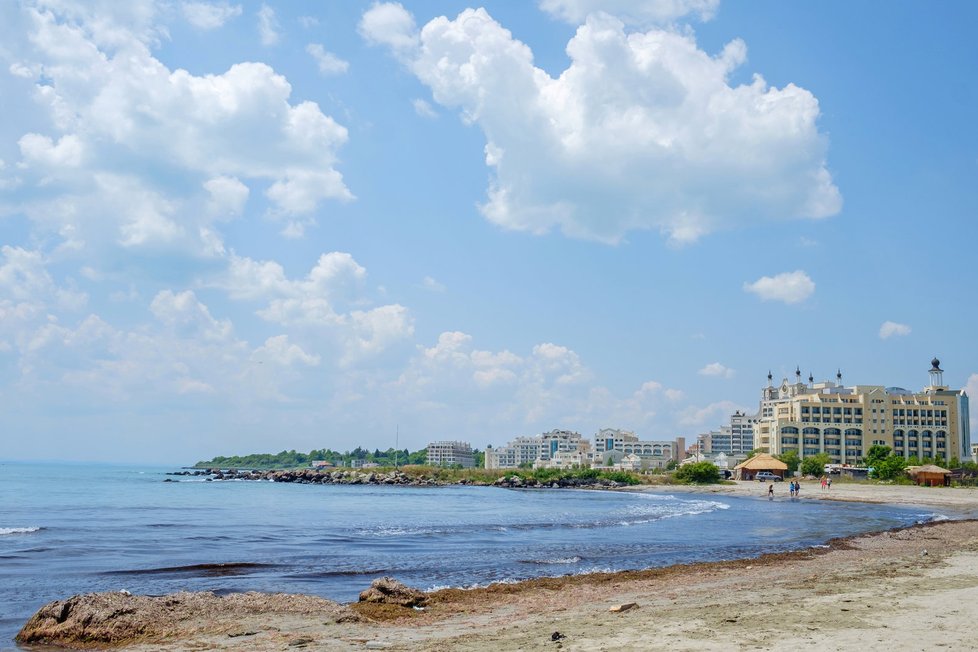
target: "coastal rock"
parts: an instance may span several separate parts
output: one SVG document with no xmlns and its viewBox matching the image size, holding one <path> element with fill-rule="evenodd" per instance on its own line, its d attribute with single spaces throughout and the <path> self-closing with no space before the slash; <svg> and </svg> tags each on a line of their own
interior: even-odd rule
<svg viewBox="0 0 978 652">
<path fill-rule="evenodd" d="M 44 605 L 27 622 L 15 638 L 18 643 L 56 645 L 74 648 L 95 648 L 176 639 L 204 634 L 219 634 L 260 625 L 267 614 L 305 615 L 336 622 L 360 619 L 351 609 L 334 602 L 313 596 L 257 593 L 252 592 L 220 596 L 207 592 L 194 593 L 184 592 L 163 596 L 131 595 L 125 592 L 78 595 Z"/>
<path fill-rule="evenodd" d="M 373 581 L 369 588 L 360 593 L 359 602 L 371 602 L 387 604 L 393 604 L 406 607 L 423 606 L 427 601 L 427 596 L 424 592 L 406 585 L 390 577 L 382 577 Z"/>
</svg>

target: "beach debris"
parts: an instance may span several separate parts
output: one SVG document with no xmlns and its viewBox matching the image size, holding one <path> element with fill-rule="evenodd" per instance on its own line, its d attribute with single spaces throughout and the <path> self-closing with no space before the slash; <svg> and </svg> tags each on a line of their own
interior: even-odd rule
<svg viewBox="0 0 978 652">
<path fill-rule="evenodd" d="M 371 650 L 380 650 L 385 649 L 388 647 L 385 643 L 378 641 L 370 641 L 366 643 L 366 649 Z"/>
<path fill-rule="evenodd" d="M 236 632 L 228 633 L 228 638 L 234 638 L 248 636 L 253 636 L 259 633 L 256 631 L 242 631 L 240 632 Z"/>
<path fill-rule="evenodd" d="M 303 647 L 309 644 L 314 642 L 314 639 L 307 637 L 303 637 L 292 640 L 288 644 L 289 647 Z"/>
<path fill-rule="evenodd" d="M 390 577 L 384 577 L 373 580 L 369 588 L 360 593 L 359 602 L 367 602 L 397 605 L 407 607 L 424 606 L 428 598 L 424 592 L 406 585 Z"/>
<path fill-rule="evenodd" d="M 555 642 L 567 637 L 565 635 L 560 633 L 559 631 L 556 631 L 552 633 L 551 637 L 551 641 Z"/>
<path fill-rule="evenodd" d="M 616 613 L 622 612 L 638 607 L 637 603 L 631 602 L 633 603 L 625 603 L 613 606 L 609 610 L 609 612 Z"/>
</svg>

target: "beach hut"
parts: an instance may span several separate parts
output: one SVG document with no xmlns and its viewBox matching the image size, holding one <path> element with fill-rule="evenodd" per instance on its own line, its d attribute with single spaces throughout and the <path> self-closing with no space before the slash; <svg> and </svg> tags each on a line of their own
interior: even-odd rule
<svg viewBox="0 0 978 652">
<path fill-rule="evenodd" d="M 778 476 L 783 478 L 788 468 L 786 464 L 766 453 L 760 453 L 734 467 L 734 478 L 740 480 L 753 480 L 758 472 L 764 471 L 768 471 Z"/>
<path fill-rule="evenodd" d="M 935 465 L 930 464 L 917 467 L 913 467 L 907 471 L 914 480 L 917 485 L 934 486 L 948 486 L 950 482 L 951 471 Z"/>
</svg>

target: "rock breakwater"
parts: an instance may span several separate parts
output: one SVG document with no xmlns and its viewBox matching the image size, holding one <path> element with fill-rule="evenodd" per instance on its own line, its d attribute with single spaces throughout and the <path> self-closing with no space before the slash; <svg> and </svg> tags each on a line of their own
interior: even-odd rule
<svg viewBox="0 0 978 652">
<path fill-rule="evenodd" d="M 191 476 L 210 481 L 262 481 L 309 484 L 369 485 L 432 486 L 466 485 L 479 486 L 492 486 L 517 489 L 548 488 L 616 488 L 626 486 L 625 483 L 599 477 L 578 477 L 572 476 L 541 480 L 530 475 L 510 474 L 488 479 L 456 478 L 447 479 L 439 477 L 438 472 L 406 473 L 399 470 L 374 472 L 351 469 L 326 470 L 320 469 L 274 470 L 261 471 L 256 470 L 219 469 L 173 471 L 167 476 Z M 164 481 L 174 481 L 171 477 Z"/>
</svg>

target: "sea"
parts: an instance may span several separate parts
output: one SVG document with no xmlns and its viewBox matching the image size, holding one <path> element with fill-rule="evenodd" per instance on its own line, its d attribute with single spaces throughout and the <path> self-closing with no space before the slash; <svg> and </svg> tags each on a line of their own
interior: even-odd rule
<svg viewBox="0 0 978 652">
<path fill-rule="evenodd" d="M 167 476 L 176 468 L 122 465 L 0 463 L 0 650 L 9 648 L 18 629 L 44 603 L 82 593 L 120 590 L 152 595 L 183 591 L 307 593 L 350 602 L 377 577 L 390 576 L 417 588 L 468 587 L 547 576 L 648 568 L 688 562 L 732 559 L 823 545 L 831 538 L 956 516 L 912 507 L 787 499 L 786 488 L 771 502 L 759 487 L 757 498 L 697 494 L 548 489 L 519 490 L 464 486 L 428 487 L 308 485 L 254 481 L 205 481 L 201 478 Z"/>
</svg>

